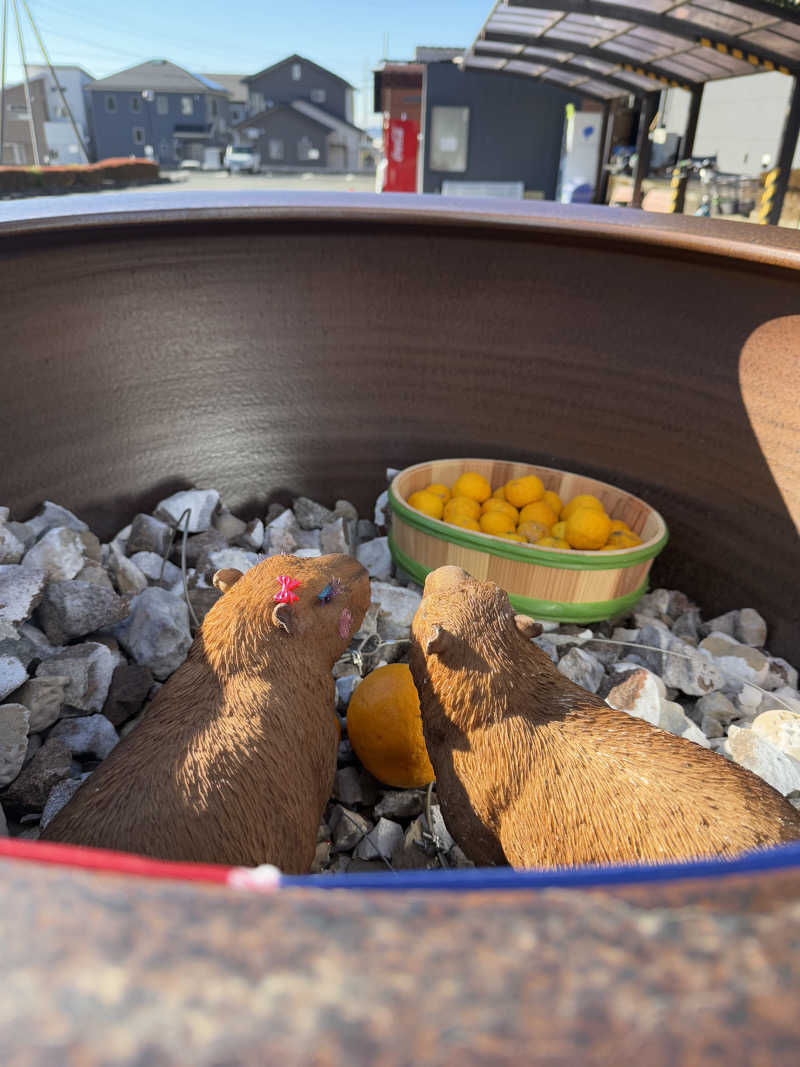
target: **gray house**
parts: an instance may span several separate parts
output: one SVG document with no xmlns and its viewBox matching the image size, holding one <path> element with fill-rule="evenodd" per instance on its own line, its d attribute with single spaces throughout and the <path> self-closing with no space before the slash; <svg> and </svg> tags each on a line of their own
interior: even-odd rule
<svg viewBox="0 0 800 1067">
<path fill-rule="evenodd" d="M 299 55 L 295 54 L 257 74 L 244 79 L 249 89 L 248 115 L 234 127 L 236 142 L 258 146 L 263 167 L 269 169 L 296 168 L 339 171 L 359 169 L 361 153 L 367 139 L 365 132 L 352 123 L 353 87 L 343 79 Z"/>
<path fill-rule="evenodd" d="M 245 79 L 249 89 L 250 114 L 255 115 L 281 104 L 287 104 L 297 101 L 305 101 L 348 123 L 353 123 L 353 87 L 343 79 L 300 55 L 295 54 Z"/>
<path fill-rule="evenodd" d="M 246 76 L 237 74 L 223 74 L 205 73 L 200 76 L 220 86 L 227 91 L 229 106 L 229 120 L 231 125 L 238 123 L 247 115 L 249 96 Z"/>
<path fill-rule="evenodd" d="M 185 158 L 204 162 L 209 155 L 218 157 L 230 139 L 229 95 L 224 87 L 201 75 L 195 75 L 166 60 L 155 60 L 132 67 L 110 77 L 93 82 L 88 89 L 91 96 L 97 158 L 122 157 L 153 157 L 163 166 L 176 166 Z"/>
<path fill-rule="evenodd" d="M 46 153 L 45 125 L 47 120 L 47 100 L 45 78 L 30 79 L 27 92 L 24 82 L 6 88 L 4 101 L 6 111 L 3 149 L 0 165 L 33 165 L 35 161 L 34 141 L 31 132 L 31 116 L 33 123 L 36 149 L 38 153 L 39 162 L 43 164 Z"/>
</svg>

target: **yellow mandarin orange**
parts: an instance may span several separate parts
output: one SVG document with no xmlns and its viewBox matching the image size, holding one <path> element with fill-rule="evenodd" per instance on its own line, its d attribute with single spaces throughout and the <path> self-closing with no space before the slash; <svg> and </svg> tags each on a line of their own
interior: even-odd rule
<svg viewBox="0 0 800 1067">
<path fill-rule="evenodd" d="M 495 511 L 503 513 L 509 516 L 513 521 L 515 525 L 519 520 L 519 511 L 506 501 L 491 497 L 481 505 L 481 513 L 485 514 L 489 512 Z"/>
<path fill-rule="evenodd" d="M 435 519 L 441 519 L 443 514 L 444 504 L 441 498 L 435 494 L 425 490 L 420 490 L 410 495 L 408 499 L 408 505 Z"/>
<path fill-rule="evenodd" d="M 544 492 L 544 486 L 541 480 L 533 474 L 519 478 L 510 480 L 505 484 L 505 499 L 518 508 L 522 508 L 526 505 L 542 499 Z"/>
<path fill-rule="evenodd" d="M 590 494 L 579 494 L 570 500 L 563 508 L 559 517 L 563 520 L 568 520 L 573 512 L 581 508 L 593 508 L 599 511 L 604 511 L 604 507 L 597 497 Z"/>
<path fill-rule="evenodd" d="M 573 512 L 567 521 L 566 534 L 566 540 L 572 548 L 588 550 L 600 549 L 609 541 L 610 525 L 610 520 L 606 514 L 593 508 L 579 508 Z"/>
<path fill-rule="evenodd" d="M 562 520 L 554 524 L 551 529 L 551 535 L 557 538 L 564 538 L 566 529 L 566 521 Z"/>
<path fill-rule="evenodd" d="M 607 539 L 608 544 L 613 545 L 617 548 L 630 548 L 642 544 L 641 539 L 635 534 L 630 531 L 618 530 L 610 533 Z"/>
<path fill-rule="evenodd" d="M 625 522 L 621 520 L 617 519 L 611 519 L 611 532 L 622 531 L 626 531 L 630 532 L 629 528 Z"/>
<path fill-rule="evenodd" d="M 546 490 L 542 498 L 556 515 L 558 517 L 560 515 L 563 505 L 562 501 L 558 494 L 551 490 Z"/>
<path fill-rule="evenodd" d="M 443 484 L 439 483 L 433 483 L 426 487 L 426 491 L 433 493 L 441 498 L 445 503 L 451 498 L 451 492 L 449 488 Z"/>
<path fill-rule="evenodd" d="M 545 536 L 534 542 L 536 546 L 541 547 L 556 547 L 556 539 L 551 536 Z"/>
<path fill-rule="evenodd" d="M 513 518 L 503 512 L 491 511 L 480 516 L 479 521 L 480 528 L 484 533 L 498 535 L 502 535 L 515 532 L 515 522 Z"/>
<path fill-rule="evenodd" d="M 532 521 L 539 522 L 548 527 L 549 531 L 559 518 L 544 501 L 540 500 L 529 504 L 522 508 L 519 515 L 519 521 L 522 522 Z"/>
<path fill-rule="evenodd" d="M 531 520 L 519 524 L 516 532 L 530 542 L 534 543 L 544 536 L 549 536 L 549 529 L 545 524 Z"/>
<path fill-rule="evenodd" d="M 505 486 L 501 486 L 493 492 L 492 497 L 496 499 L 505 500 Z"/>
<path fill-rule="evenodd" d="M 516 533 L 509 533 L 500 535 L 505 539 L 521 543 L 526 543 L 525 538 L 520 535 Z"/>
<path fill-rule="evenodd" d="M 418 696 L 409 667 L 405 664 L 389 664 L 373 670 L 355 689 L 348 705 L 346 720 L 349 740 L 362 765 L 380 781 L 395 788 L 421 788 L 433 780 L 434 775 L 425 744 Z"/>
<path fill-rule="evenodd" d="M 444 516 L 446 521 L 449 521 L 450 517 L 457 514 L 466 515 L 477 520 L 481 512 L 481 508 L 479 503 L 473 499 L 468 497 L 454 496 L 444 506 Z"/>
<path fill-rule="evenodd" d="M 452 517 L 444 519 L 446 523 L 475 532 L 481 531 L 481 528 L 477 520 L 468 515 L 455 513 Z"/>
<path fill-rule="evenodd" d="M 464 472 L 457 480 L 452 488 L 452 497 L 463 496 L 469 497 L 481 504 L 491 496 L 492 490 L 486 478 L 475 472 Z"/>
</svg>

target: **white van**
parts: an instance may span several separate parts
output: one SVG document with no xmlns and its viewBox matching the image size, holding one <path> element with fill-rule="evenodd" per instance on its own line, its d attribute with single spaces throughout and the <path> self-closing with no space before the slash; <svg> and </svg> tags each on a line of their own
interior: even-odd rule
<svg viewBox="0 0 800 1067">
<path fill-rule="evenodd" d="M 231 145 L 226 148 L 224 159 L 224 166 L 230 174 L 246 171 L 253 174 L 259 173 L 261 166 L 261 155 L 253 146 L 235 146 Z"/>
</svg>

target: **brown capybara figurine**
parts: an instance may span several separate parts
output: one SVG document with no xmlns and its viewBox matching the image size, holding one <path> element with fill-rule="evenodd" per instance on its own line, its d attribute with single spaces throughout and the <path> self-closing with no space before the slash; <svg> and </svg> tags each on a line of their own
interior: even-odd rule
<svg viewBox="0 0 800 1067">
<path fill-rule="evenodd" d="M 208 613 L 184 663 L 161 688 L 140 723 L 111 753 L 48 825 L 42 839 L 126 851 L 162 859 L 252 866 L 269 863 L 288 873 L 307 873 L 314 858 L 318 826 L 334 782 L 339 737 L 332 666 L 349 644 L 370 603 L 369 574 L 362 565 L 347 555 L 312 557 L 272 556 L 244 574 L 236 570 L 218 571 L 213 580 L 224 594 Z"/>
<path fill-rule="evenodd" d="M 541 630 L 530 618 L 513 613 L 507 594 L 492 582 L 480 583 L 458 567 L 446 566 L 430 573 L 412 627 L 410 666 L 420 698 L 424 735 L 446 824 L 467 857 L 481 865 L 509 864 L 518 868 L 574 866 L 599 863 L 658 862 L 735 854 L 800 839 L 800 812 L 756 775 L 699 746 L 609 707 L 598 697 L 569 681 L 530 639 Z"/>
</svg>

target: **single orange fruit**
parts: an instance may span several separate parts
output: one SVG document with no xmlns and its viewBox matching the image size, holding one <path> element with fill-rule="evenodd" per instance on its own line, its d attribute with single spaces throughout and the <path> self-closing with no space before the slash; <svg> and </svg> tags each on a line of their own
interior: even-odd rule
<svg viewBox="0 0 800 1067">
<path fill-rule="evenodd" d="M 502 512 L 491 511 L 482 515 L 478 521 L 481 529 L 484 533 L 496 535 L 504 535 L 508 533 L 514 533 L 516 523 L 512 517 Z"/>
<path fill-rule="evenodd" d="M 558 494 L 551 490 L 546 490 L 542 499 L 551 509 L 557 516 L 560 516 L 563 504 Z"/>
<path fill-rule="evenodd" d="M 567 521 L 566 532 L 566 540 L 572 548 L 588 550 L 597 550 L 602 548 L 609 539 L 611 521 L 605 513 L 592 508 L 579 508 L 573 512 Z"/>
<path fill-rule="evenodd" d="M 444 504 L 440 496 L 425 490 L 420 490 L 410 495 L 408 499 L 409 506 L 416 509 L 427 515 L 436 519 L 441 519 L 443 514 Z"/>
<path fill-rule="evenodd" d="M 481 475 L 475 472 L 464 472 L 457 480 L 452 488 L 452 497 L 463 496 L 469 497 L 481 504 L 491 496 L 492 491 L 488 481 Z"/>
<path fill-rule="evenodd" d="M 442 483 L 433 483 L 427 486 L 425 491 L 433 493 L 441 498 L 445 503 L 450 499 L 451 495 L 450 489 Z"/>
<path fill-rule="evenodd" d="M 460 496 L 455 496 L 444 505 L 444 515 L 445 521 L 451 521 L 452 517 L 456 515 L 465 515 L 476 520 L 480 517 L 481 507 L 479 503 L 472 498 Z"/>
<path fill-rule="evenodd" d="M 496 511 L 508 515 L 516 525 L 519 519 L 519 511 L 506 501 L 491 497 L 481 505 L 481 514 Z"/>
<path fill-rule="evenodd" d="M 548 527 L 549 531 L 558 520 L 558 517 L 544 500 L 540 500 L 529 504 L 521 509 L 519 517 L 519 522 L 525 522 L 532 521 L 539 522 Z"/>
<path fill-rule="evenodd" d="M 592 508 L 601 512 L 605 511 L 603 505 L 598 498 L 590 494 L 579 494 L 570 500 L 563 508 L 559 517 L 563 520 L 568 520 L 575 511 L 581 508 Z"/>
<path fill-rule="evenodd" d="M 544 486 L 541 480 L 533 474 L 523 477 L 511 480 L 505 484 L 505 499 L 518 508 L 523 508 L 528 504 L 541 500 L 544 494 Z"/>
<path fill-rule="evenodd" d="M 418 696 L 409 667 L 405 664 L 389 664 L 373 670 L 354 690 L 347 709 L 347 731 L 352 747 L 364 767 L 380 781 L 395 788 L 419 788 L 425 786 L 435 778 L 425 744 Z"/>
</svg>

